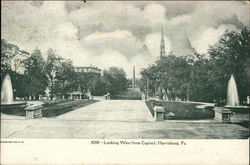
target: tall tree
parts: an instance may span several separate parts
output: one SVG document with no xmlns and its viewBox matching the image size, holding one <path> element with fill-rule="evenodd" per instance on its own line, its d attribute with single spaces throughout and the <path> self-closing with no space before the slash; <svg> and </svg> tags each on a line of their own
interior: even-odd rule
<svg viewBox="0 0 250 165">
<path fill-rule="evenodd" d="M 49 48 L 47 52 L 46 70 L 46 75 L 48 79 L 48 83 L 50 91 L 50 99 L 52 100 L 54 98 L 54 94 L 56 91 L 54 87 L 56 79 L 56 75 L 57 73 L 60 69 L 60 62 L 61 58 L 56 54 L 56 51 L 50 48 Z"/>
<path fill-rule="evenodd" d="M 1 39 L 1 75 L 3 75 L 3 74 L 11 71 L 11 58 L 13 58 L 17 53 L 18 55 L 18 50 L 19 50 L 18 46 L 8 43 L 5 39 Z"/>
<path fill-rule="evenodd" d="M 217 88 L 222 94 L 222 98 L 226 98 L 227 85 L 230 75 L 234 75 L 237 84 L 240 101 L 246 100 L 246 97 L 250 95 L 250 54 L 249 56 L 250 48 L 250 33 L 249 29 L 245 28 L 239 32 L 235 31 L 227 31 L 222 37 L 216 45 L 210 47 L 208 52 L 211 58 L 210 61 L 213 66 L 214 78 L 214 83 L 221 88 Z"/>
<path fill-rule="evenodd" d="M 35 49 L 34 51 L 29 58 L 25 61 L 26 65 L 26 72 L 25 70 L 26 81 L 27 85 L 26 86 L 27 94 L 32 97 L 33 100 L 35 98 L 38 99 L 39 94 L 43 94 L 47 86 L 47 79 L 45 69 L 45 62 L 43 58 L 42 57 L 41 52 L 39 49 Z"/>
<path fill-rule="evenodd" d="M 191 100 L 197 101 L 212 102 L 216 97 L 220 99 L 220 97 L 219 93 L 214 89 L 221 87 L 215 85 L 214 82 L 214 75 L 211 69 L 210 63 L 208 57 L 207 59 L 204 55 L 198 54 L 194 54 L 194 56 L 193 60 L 189 61 L 190 67 L 191 68 L 190 75 L 190 79 L 188 89 L 188 98 Z"/>
<path fill-rule="evenodd" d="M 127 88 L 127 81 L 125 72 L 122 68 L 112 67 L 107 70 L 104 70 L 103 76 L 105 83 L 106 81 L 107 87 L 107 91 L 108 91 L 112 94 L 116 94 L 120 92 L 121 91 L 125 91 Z"/>
<path fill-rule="evenodd" d="M 189 80 L 190 68 L 189 64 L 187 62 L 186 58 L 182 57 L 177 57 L 171 53 L 167 56 L 162 56 L 156 61 L 155 65 L 152 65 L 142 71 L 142 81 L 144 81 L 144 87 L 146 82 L 146 81 L 150 80 L 149 87 L 149 93 L 154 93 L 160 95 L 160 97 L 162 97 L 164 92 L 168 97 L 168 98 L 173 99 L 176 97 L 179 97 L 183 99 L 186 99 L 188 90 L 188 84 Z"/>
<path fill-rule="evenodd" d="M 27 96 L 27 92 L 26 87 L 27 86 L 26 81 L 26 77 L 22 74 L 24 73 L 22 72 L 19 73 L 20 69 L 20 67 L 23 72 L 26 69 L 25 68 L 24 62 L 26 60 L 19 57 L 22 57 L 24 54 L 25 58 L 29 56 L 29 53 L 24 51 L 21 51 L 18 46 L 7 42 L 5 39 L 1 39 L 1 80 L 3 80 L 3 79 L 6 74 L 6 73 L 10 74 L 14 95 L 14 97 L 22 97 Z"/>
<path fill-rule="evenodd" d="M 55 94 L 65 96 L 68 92 L 72 91 L 72 89 L 74 85 L 74 78 L 76 78 L 75 76 L 74 67 L 71 60 L 60 58 L 59 62 L 60 64 L 57 70 L 55 77 L 56 79 L 54 88 Z"/>
</svg>

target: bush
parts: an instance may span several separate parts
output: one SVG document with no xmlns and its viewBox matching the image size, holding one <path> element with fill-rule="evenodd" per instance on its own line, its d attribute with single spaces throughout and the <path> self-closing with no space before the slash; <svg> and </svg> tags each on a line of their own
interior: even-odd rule
<svg viewBox="0 0 250 165">
<path fill-rule="evenodd" d="M 171 112 L 175 114 L 175 117 L 172 119 L 189 119 L 193 120 L 204 119 L 210 119 L 214 118 L 214 113 L 213 108 L 209 107 L 206 107 L 202 109 L 198 108 L 195 107 L 200 104 L 191 103 L 177 102 L 170 102 L 156 101 L 152 101 L 150 102 L 154 105 L 161 106 L 163 106 L 165 110 L 165 114 L 169 113 Z"/>
</svg>

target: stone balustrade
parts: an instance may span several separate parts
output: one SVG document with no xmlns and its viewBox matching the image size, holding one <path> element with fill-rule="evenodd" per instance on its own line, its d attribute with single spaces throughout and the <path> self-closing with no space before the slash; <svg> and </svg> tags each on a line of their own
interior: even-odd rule
<svg viewBox="0 0 250 165">
<path fill-rule="evenodd" d="M 40 105 L 36 105 L 34 106 L 30 106 L 25 108 L 26 114 L 26 119 L 31 119 L 42 118 L 42 107 L 44 106 Z"/>
<path fill-rule="evenodd" d="M 160 106 L 154 106 L 154 120 L 157 121 L 164 120 L 164 118 L 165 112 L 164 107 Z"/>
<path fill-rule="evenodd" d="M 224 107 L 216 107 L 214 108 L 215 114 L 215 118 L 213 119 L 223 122 L 231 122 L 231 121 L 230 117 L 232 112 L 228 109 Z"/>
<path fill-rule="evenodd" d="M 111 94 L 110 93 L 106 93 L 108 94 L 104 95 L 105 100 L 110 100 Z"/>
</svg>

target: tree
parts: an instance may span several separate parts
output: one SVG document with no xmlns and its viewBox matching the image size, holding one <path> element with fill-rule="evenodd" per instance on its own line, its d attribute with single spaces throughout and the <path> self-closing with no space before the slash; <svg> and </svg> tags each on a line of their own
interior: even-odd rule
<svg viewBox="0 0 250 165">
<path fill-rule="evenodd" d="M 26 78 L 26 77 L 23 73 L 23 72 L 19 72 L 20 70 L 19 71 L 20 67 L 22 71 L 26 70 L 25 69 L 25 60 L 21 58 L 22 56 L 27 57 L 29 56 L 29 53 L 21 50 L 20 49 L 19 47 L 13 44 L 9 43 L 4 39 L 1 39 L 1 77 L 2 81 L 4 77 L 7 73 L 10 75 L 13 89 L 14 97 L 14 98 L 19 97 L 24 97 L 28 95 L 26 87 L 27 87 Z"/>
<path fill-rule="evenodd" d="M 39 94 L 43 94 L 48 84 L 47 83 L 47 79 L 45 69 L 45 62 L 43 58 L 39 49 L 35 49 L 33 53 L 31 55 L 25 62 L 26 66 L 25 77 L 26 84 L 25 89 L 26 87 L 26 93 L 34 99 L 38 99 Z"/>
<path fill-rule="evenodd" d="M 56 50 L 54 50 L 50 48 L 47 52 L 48 55 L 46 65 L 46 74 L 48 78 L 49 85 L 50 91 L 50 99 L 53 99 L 55 95 L 64 97 L 69 92 L 73 92 L 71 91 L 75 90 L 75 86 L 79 87 L 77 86 L 81 83 L 79 83 L 83 78 L 83 77 L 75 72 L 73 64 L 71 60 L 62 58 L 62 57 L 56 54 Z"/>
<path fill-rule="evenodd" d="M 54 89 L 53 89 L 55 94 L 64 96 L 69 92 L 71 92 L 74 87 L 74 79 L 76 78 L 74 70 L 74 67 L 71 60 L 60 58 L 60 60 L 58 61 L 60 64 L 57 70 L 56 74 L 54 78 L 56 79 Z"/>
<path fill-rule="evenodd" d="M 3 74 L 7 73 L 11 71 L 11 58 L 13 58 L 17 53 L 18 55 L 18 50 L 19 50 L 18 46 L 8 43 L 5 39 L 1 39 L 1 75 L 5 75 Z"/>
<path fill-rule="evenodd" d="M 75 78 L 75 90 L 78 90 L 84 93 L 88 91 L 87 90 L 89 86 L 90 85 L 89 80 L 88 74 L 84 73 L 77 72 Z"/>
<path fill-rule="evenodd" d="M 46 75 L 48 79 L 48 83 L 50 91 L 50 99 L 52 100 L 54 97 L 54 93 L 57 91 L 54 88 L 55 83 L 56 79 L 56 75 L 57 73 L 60 69 L 60 62 L 61 58 L 56 54 L 56 51 L 50 48 L 49 48 L 47 52 L 47 56 L 46 69 Z"/>
<path fill-rule="evenodd" d="M 215 89 L 221 93 L 221 96 L 224 100 L 226 97 L 227 89 L 227 85 L 230 75 L 234 75 L 237 85 L 240 101 L 246 100 L 246 97 L 250 95 L 250 58 L 249 54 L 250 50 L 250 33 L 249 29 L 245 28 L 239 32 L 233 31 L 227 31 L 222 37 L 216 45 L 210 47 L 208 52 L 211 58 L 210 61 L 211 65 L 213 65 L 213 71 L 214 75 L 213 77 L 215 85 L 220 88 Z"/>
<path fill-rule="evenodd" d="M 236 80 L 240 101 L 243 102 L 250 93 L 250 58 L 249 54 L 250 50 L 250 34 L 249 29 L 245 28 L 239 32 L 235 31 L 226 31 L 225 33 L 217 43 L 209 48 L 208 54 L 195 54 L 184 57 L 178 57 L 170 53 L 168 56 L 160 57 L 155 63 L 155 64 L 145 69 L 142 73 L 142 80 L 144 83 L 146 78 L 150 79 L 151 84 L 156 84 L 157 87 L 164 88 L 170 98 L 175 98 L 176 96 L 183 99 L 187 98 L 194 101 L 200 101 L 213 102 L 215 98 L 217 101 L 222 100 L 226 100 L 228 82 L 231 75 L 233 74 Z M 149 90 L 153 91 L 153 86 L 149 85 Z M 141 83 L 143 87 L 146 84 Z"/>
<path fill-rule="evenodd" d="M 140 90 L 144 92 L 145 94 L 146 92 L 146 90 L 148 90 L 149 94 L 152 95 L 157 93 L 157 90 L 160 85 L 160 75 L 158 71 L 158 67 L 156 65 L 152 65 L 147 68 L 141 71 L 141 75 L 142 75 L 140 82 Z M 149 89 L 147 89 L 147 83 L 147 81 L 151 81 L 149 83 Z"/>
<path fill-rule="evenodd" d="M 105 79 L 100 79 L 96 81 L 94 81 L 92 89 L 92 91 L 91 91 L 93 95 L 97 96 L 101 96 L 106 94 L 107 93 L 108 93 L 107 89 L 107 85 L 105 81 L 103 80 Z"/>
<path fill-rule="evenodd" d="M 122 68 L 112 67 L 107 70 L 104 70 L 103 75 L 104 81 L 106 84 L 106 91 L 108 91 L 112 94 L 116 94 L 120 92 L 121 91 L 125 91 L 127 88 L 127 81 L 125 72 Z"/>
<path fill-rule="evenodd" d="M 2 39 L 1 40 L 1 76 L 3 76 L 7 73 L 16 72 L 20 72 L 20 67 L 21 68 L 22 68 L 21 70 L 24 70 L 23 62 L 26 57 L 29 57 L 29 53 L 25 51 L 20 50 L 19 47 L 13 44 L 8 43 L 6 40 Z"/>
<path fill-rule="evenodd" d="M 194 54 L 194 56 L 193 60 L 189 61 L 190 67 L 191 68 L 190 72 L 190 76 L 188 90 L 188 99 L 196 101 L 213 102 L 214 98 L 216 97 L 220 97 L 216 90 L 214 89 L 219 88 L 214 83 L 214 77 L 213 73 L 211 69 L 213 67 L 209 61 L 204 55 L 198 54 Z"/>
<path fill-rule="evenodd" d="M 164 56 L 162 57 L 156 62 L 159 69 L 160 84 L 164 89 L 167 93 L 168 97 L 172 99 L 175 99 L 175 97 L 178 97 L 182 99 L 186 99 L 187 97 L 188 85 L 189 79 L 190 67 L 185 57 L 180 57 L 173 55 L 175 54 L 170 53 L 168 56 Z"/>
<path fill-rule="evenodd" d="M 171 99 L 175 99 L 175 97 L 179 97 L 183 99 L 187 98 L 188 85 L 189 79 L 190 67 L 188 63 L 187 62 L 186 58 L 182 57 L 177 57 L 171 53 L 167 56 L 163 56 L 158 59 L 155 63 L 155 65 L 152 65 L 145 69 L 141 72 L 142 76 L 142 81 L 145 82 L 143 85 L 144 86 L 147 80 L 145 79 L 149 79 L 150 83 L 149 84 L 149 93 L 153 94 L 151 93 L 157 94 L 161 97 L 163 97 L 163 93 L 165 90 L 165 95 L 166 95 Z"/>
</svg>

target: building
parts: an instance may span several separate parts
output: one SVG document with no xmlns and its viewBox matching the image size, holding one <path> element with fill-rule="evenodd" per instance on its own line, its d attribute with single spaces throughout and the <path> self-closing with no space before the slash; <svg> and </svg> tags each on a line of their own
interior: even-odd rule
<svg viewBox="0 0 250 165">
<path fill-rule="evenodd" d="M 85 81 L 81 83 L 79 83 L 76 90 L 71 93 L 69 93 L 70 97 L 70 98 L 75 99 L 81 99 L 85 97 L 86 95 L 90 98 L 92 97 L 91 93 L 92 87 L 93 89 L 94 84 L 96 81 L 100 81 L 101 77 L 102 70 L 95 66 L 89 65 L 91 66 L 81 67 L 75 67 L 75 73 L 76 71 L 79 75 L 80 78 L 82 76 Z"/>
<path fill-rule="evenodd" d="M 165 90 L 160 83 L 158 86 L 158 90 L 157 88 L 157 84 L 155 84 L 155 94 L 159 96 L 160 99 L 168 100 L 167 94 L 167 90 L 166 92 Z M 166 55 L 165 49 L 164 34 L 163 28 L 162 26 L 161 36 L 160 51 L 160 58 Z"/>
<path fill-rule="evenodd" d="M 96 66 L 91 66 L 93 65 L 86 67 L 75 67 L 75 71 L 77 72 L 84 73 L 89 73 L 96 74 L 100 76 L 101 74 L 101 69 L 100 69 Z"/>
</svg>

